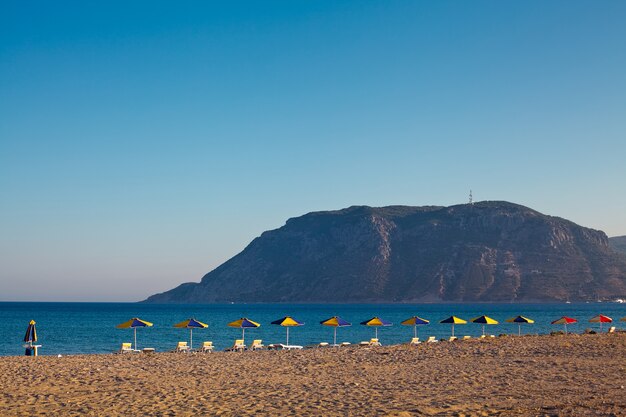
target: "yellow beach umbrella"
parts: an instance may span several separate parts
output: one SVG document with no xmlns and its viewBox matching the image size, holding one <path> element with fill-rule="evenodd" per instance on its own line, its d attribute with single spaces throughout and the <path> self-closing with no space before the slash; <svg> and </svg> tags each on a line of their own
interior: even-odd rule
<svg viewBox="0 0 626 417">
<path fill-rule="evenodd" d="M 418 337 L 417 326 L 420 325 L 427 325 L 429 324 L 429 320 L 424 319 L 417 316 L 412 316 L 412 317 L 401 322 L 401 325 L 409 326 L 413 326 L 414 330 L 414 337 L 416 338 Z"/>
<path fill-rule="evenodd" d="M 240 319 L 227 324 L 229 327 L 240 328 L 242 329 L 242 339 L 245 343 L 245 329 L 248 328 L 256 328 L 262 326 L 258 323 L 253 321 L 246 318 L 242 318 Z"/>
<path fill-rule="evenodd" d="M 343 319 L 337 316 L 334 316 L 330 318 L 320 322 L 321 325 L 333 327 L 334 331 L 333 346 L 337 346 L 336 340 L 336 336 L 337 328 L 340 327 L 344 327 L 351 326 L 351 323 L 350 323 Z"/>
<path fill-rule="evenodd" d="M 194 328 L 206 328 L 209 326 L 206 324 L 198 321 L 193 318 L 184 321 L 176 324 L 173 326 L 176 328 L 188 328 L 190 331 L 190 343 L 189 345 L 190 349 L 193 349 L 193 338 L 192 333 Z"/>
<path fill-rule="evenodd" d="M 499 323 L 499 322 L 485 315 L 483 315 L 478 317 L 471 320 L 471 322 L 476 323 L 482 324 L 482 333 L 484 336 L 485 332 L 485 325 L 495 325 Z"/>
<path fill-rule="evenodd" d="M 518 325 L 518 336 L 522 335 L 521 334 L 521 324 L 525 323 L 529 324 L 533 324 L 534 320 L 525 317 L 520 315 L 517 316 L 506 320 L 506 322 L 511 323 L 517 323 Z"/>
<path fill-rule="evenodd" d="M 450 316 L 450 317 L 440 321 L 440 323 L 447 324 L 452 324 L 452 335 L 454 338 L 454 325 L 457 324 L 467 324 L 467 321 L 455 316 Z"/>
<path fill-rule="evenodd" d="M 138 318 L 133 318 L 129 320 L 116 326 L 118 328 L 124 329 L 131 328 L 134 330 L 134 349 L 137 350 L 137 344 L 136 329 L 139 327 L 152 327 L 153 323 L 142 320 Z"/>
<path fill-rule="evenodd" d="M 392 323 L 386 320 L 381 319 L 378 317 L 374 317 L 370 319 L 359 323 L 362 325 L 373 327 L 375 328 L 375 338 L 378 339 L 378 327 L 385 326 L 392 326 Z"/>
<path fill-rule="evenodd" d="M 297 320 L 290 316 L 286 316 L 282 318 L 275 321 L 271 322 L 271 324 L 286 327 L 286 345 L 289 346 L 289 327 L 295 327 L 304 325 L 305 323 Z"/>
</svg>

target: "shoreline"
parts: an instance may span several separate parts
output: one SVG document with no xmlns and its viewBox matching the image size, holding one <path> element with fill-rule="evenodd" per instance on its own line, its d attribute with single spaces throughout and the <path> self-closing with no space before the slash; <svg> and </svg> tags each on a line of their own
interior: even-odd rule
<svg viewBox="0 0 626 417">
<path fill-rule="evenodd" d="M 623 415 L 626 408 L 626 360 L 626 333 L 603 334 L 532 335 L 410 345 L 310 349 L 286 351 L 226 352 L 187 354 L 160 352 L 153 354 L 95 354 L 39 357 L 7 356 L 0 358 L 0 415 L 111 415 L 134 414 L 169 415 L 377 415 L 400 416 L 473 414 L 478 415 Z"/>
</svg>

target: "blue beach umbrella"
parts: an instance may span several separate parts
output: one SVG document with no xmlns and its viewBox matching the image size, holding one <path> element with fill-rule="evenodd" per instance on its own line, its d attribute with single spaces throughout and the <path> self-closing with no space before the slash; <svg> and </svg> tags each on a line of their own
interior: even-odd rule
<svg viewBox="0 0 626 417">
<path fill-rule="evenodd" d="M 206 328 L 209 326 L 208 325 L 204 323 L 200 322 L 193 318 L 189 319 L 179 323 L 175 324 L 174 327 L 179 328 L 186 328 L 190 330 L 190 343 L 189 345 L 190 349 L 193 349 L 192 344 L 193 346 L 193 338 L 192 333 L 194 328 L 200 328 L 198 329 Z"/>
<path fill-rule="evenodd" d="M 411 326 L 413 326 L 414 330 L 414 338 L 418 338 L 417 326 L 422 325 L 427 325 L 429 324 L 429 320 L 424 319 L 417 316 L 414 316 L 401 322 L 402 325 Z"/>
<path fill-rule="evenodd" d="M 37 334 L 35 324 L 37 323 L 33 320 L 31 320 L 27 328 L 23 341 L 27 343 L 32 347 L 32 344 L 37 341 Z"/>
<path fill-rule="evenodd" d="M 271 322 L 271 324 L 286 327 L 286 345 L 289 345 L 289 327 L 295 327 L 304 325 L 305 323 L 297 320 L 290 316 L 286 316 L 278 320 Z"/>
<path fill-rule="evenodd" d="M 330 318 L 319 323 L 325 326 L 329 326 L 334 328 L 334 334 L 333 345 L 336 345 L 336 338 L 337 328 L 340 327 L 346 327 L 351 326 L 351 323 L 350 323 L 343 319 L 337 316 L 334 316 Z"/>
<path fill-rule="evenodd" d="M 246 318 L 242 318 L 240 319 L 227 324 L 229 327 L 240 328 L 242 329 L 242 339 L 245 343 L 245 329 L 248 328 L 255 328 L 260 327 L 260 324 Z"/>
<path fill-rule="evenodd" d="M 392 323 L 388 321 L 381 319 L 378 317 L 374 317 L 366 321 L 364 321 L 360 323 L 361 325 L 370 326 L 375 328 L 375 338 L 378 339 L 378 335 L 377 333 L 378 327 L 385 326 L 385 327 L 390 326 L 392 326 Z"/>
<path fill-rule="evenodd" d="M 129 320 L 116 326 L 118 328 L 124 329 L 128 328 L 132 328 L 134 332 L 134 349 L 137 350 L 137 336 L 136 330 L 140 327 L 152 327 L 153 323 L 142 320 L 138 318 L 133 318 Z"/>
</svg>

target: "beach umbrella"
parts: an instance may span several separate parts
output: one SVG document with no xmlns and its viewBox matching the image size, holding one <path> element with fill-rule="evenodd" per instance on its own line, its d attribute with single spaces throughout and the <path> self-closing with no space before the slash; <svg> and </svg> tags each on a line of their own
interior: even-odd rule
<svg viewBox="0 0 626 417">
<path fill-rule="evenodd" d="M 476 323 L 478 323 L 482 325 L 482 335 L 485 335 L 485 325 L 494 325 L 499 323 L 499 322 L 485 315 L 483 315 L 478 317 L 471 320 L 471 322 Z"/>
<path fill-rule="evenodd" d="M 326 320 L 320 322 L 321 325 L 334 327 L 334 334 L 333 345 L 336 345 L 336 338 L 337 328 L 340 327 L 344 327 L 351 326 L 351 323 L 350 323 L 343 319 L 337 316 L 334 316 Z"/>
<path fill-rule="evenodd" d="M 517 316 L 506 320 L 506 322 L 513 323 L 517 323 L 518 325 L 518 336 L 521 335 L 521 324 L 525 323 L 530 324 L 534 323 L 534 320 L 525 317 L 520 315 Z"/>
<path fill-rule="evenodd" d="M 455 316 L 451 316 L 448 318 L 440 321 L 440 323 L 447 324 L 452 324 L 452 335 L 454 338 L 454 325 L 457 324 L 467 324 L 467 321 Z"/>
<path fill-rule="evenodd" d="M 366 326 L 370 326 L 375 328 L 375 338 L 378 339 L 378 333 L 377 335 L 378 327 L 385 326 L 385 327 L 389 326 L 392 326 L 392 323 L 388 321 L 381 319 L 378 317 L 374 317 L 366 321 L 361 322 L 360 324 Z"/>
<path fill-rule="evenodd" d="M 553 324 L 563 324 L 565 329 L 565 333 L 567 334 L 567 324 L 577 323 L 577 320 L 569 317 L 564 316 L 559 319 L 552 322 L 550 323 Z"/>
<path fill-rule="evenodd" d="M 193 343 L 193 335 L 192 333 L 194 328 L 207 328 L 208 326 L 207 324 L 200 322 L 193 318 L 184 321 L 176 324 L 173 326 L 176 328 L 186 328 L 190 330 L 190 341 L 189 348 L 192 349 Z"/>
<path fill-rule="evenodd" d="M 248 328 L 255 328 L 260 327 L 260 324 L 246 318 L 242 318 L 240 319 L 227 324 L 229 327 L 240 328 L 242 329 L 242 338 L 243 339 L 245 344 L 245 329 Z"/>
<path fill-rule="evenodd" d="M 413 326 L 414 330 L 414 338 L 418 337 L 417 326 L 422 325 L 428 325 L 429 321 L 425 319 L 421 318 L 417 316 L 414 316 L 401 322 L 401 325 L 412 326 Z"/>
<path fill-rule="evenodd" d="M 116 326 L 118 328 L 124 329 L 131 328 L 134 330 L 134 349 L 137 350 L 137 342 L 136 329 L 139 327 L 150 327 L 154 324 L 137 318 L 133 318 L 129 320 Z"/>
<path fill-rule="evenodd" d="M 289 345 L 289 329 L 290 327 L 294 327 L 301 326 L 305 324 L 304 322 L 301 322 L 295 319 L 290 316 L 286 316 L 278 320 L 271 322 L 271 324 L 286 327 L 286 345 Z"/>
<path fill-rule="evenodd" d="M 35 324 L 37 323 L 33 320 L 31 320 L 27 328 L 23 341 L 27 343 L 32 347 L 32 344 L 37 341 L 37 334 Z"/>
<path fill-rule="evenodd" d="M 602 331 L 602 324 L 605 323 L 610 323 L 613 321 L 610 317 L 603 315 L 600 314 L 590 319 L 589 320 L 590 323 L 600 323 L 600 331 Z"/>
</svg>

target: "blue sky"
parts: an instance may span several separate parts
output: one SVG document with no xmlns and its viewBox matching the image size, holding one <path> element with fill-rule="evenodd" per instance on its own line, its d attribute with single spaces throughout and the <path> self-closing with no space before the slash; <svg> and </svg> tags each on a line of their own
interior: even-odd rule
<svg viewBox="0 0 626 417">
<path fill-rule="evenodd" d="M 194 280 L 242 250 L 254 237 L 306 212 L 357 205 L 445 205 L 465 203 L 471 187 L 476 200 L 509 200 L 604 231 L 610 236 L 626 234 L 626 164 L 626 3 L 620 1 L 512 2 L 399 1 L 169 2 L 17 2 L 3 2 L 0 29 L 0 300 L 131 301 Z"/>
</svg>

